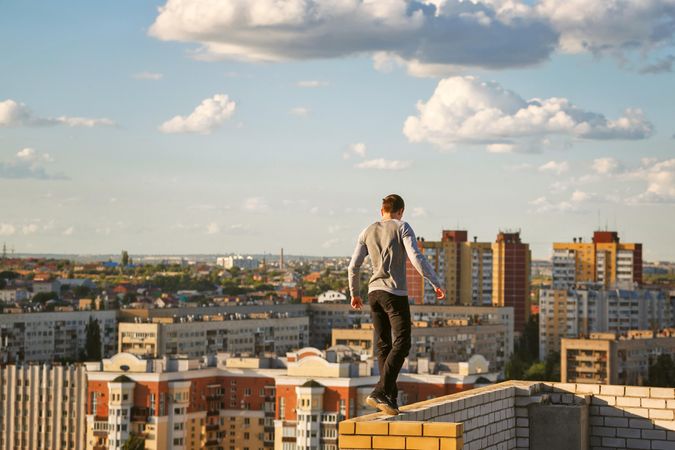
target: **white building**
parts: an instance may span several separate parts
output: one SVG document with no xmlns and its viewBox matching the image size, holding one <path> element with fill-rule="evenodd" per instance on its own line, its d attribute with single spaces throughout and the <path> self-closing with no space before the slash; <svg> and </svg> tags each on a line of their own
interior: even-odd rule
<svg viewBox="0 0 675 450">
<path fill-rule="evenodd" d="M 27 290 L 19 288 L 17 289 L 4 289 L 0 290 L 0 302 L 11 304 L 29 299 L 29 294 Z"/>
<path fill-rule="evenodd" d="M 340 303 L 341 302 L 347 302 L 347 296 L 343 293 L 334 290 L 330 290 L 323 293 L 318 296 L 318 303 L 336 302 Z"/>
<path fill-rule="evenodd" d="M 246 256 L 236 255 L 234 256 L 218 257 L 216 261 L 218 266 L 220 266 L 226 269 L 230 269 L 234 267 L 251 270 L 252 269 L 257 269 L 259 266 L 259 261 L 251 256 Z"/>
<path fill-rule="evenodd" d="M 27 450 L 62 449 L 85 450 L 87 380 L 84 365 L 55 366 L 36 364 L 25 364 L 20 366 L 14 365 L 0 366 L 0 450 L 18 449 Z"/>
<path fill-rule="evenodd" d="M 571 290 L 541 289 L 540 294 L 539 340 L 540 344 L 539 354 L 542 359 L 551 351 L 559 351 L 561 338 L 575 338 L 589 335 L 594 332 L 612 332 L 624 334 L 631 330 L 659 329 L 673 326 L 675 322 L 675 310 L 673 302 L 665 292 L 650 290 L 615 289 L 609 290 L 588 288 Z"/>
<path fill-rule="evenodd" d="M 116 353 L 117 343 L 117 311 L 113 310 L 100 311 L 0 314 L 0 363 L 27 362 L 49 362 L 57 360 L 78 360 L 86 344 L 86 327 L 91 316 L 99 322 L 103 356 L 108 356 Z"/>
</svg>

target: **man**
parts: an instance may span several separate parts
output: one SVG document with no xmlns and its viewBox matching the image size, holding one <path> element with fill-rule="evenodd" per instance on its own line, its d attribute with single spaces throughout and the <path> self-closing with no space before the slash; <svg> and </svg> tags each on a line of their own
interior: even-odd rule
<svg viewBox="0 0 675 450">
<path fill-rule="evenodd" d="M 359 270 L 366 256 L 370 256 L 373 274 L 369 281 L 368 296 L 374 328 L 376 345 L 376 354 L 381 378 L 366 401 L 369 405 L 391 415 L 398 415 L 396 378 L 411 347 L 411 318 L 407 294 L 405 261 L 407 257 L 418 272 L 431 283 L 439 300 L 445 298 L 445 293 L 441 287 L 437 276 L 417 246 L 415 234 L 409 224 L 402 221 L 405 204 L 399 195 L 393 194 L 383 198 L 381 210 L 382 220 L 374 223 L 361 232 L 348 271 L 352 308 L 360 310 L 363 304 L 359 287 Z"/>
</svg>

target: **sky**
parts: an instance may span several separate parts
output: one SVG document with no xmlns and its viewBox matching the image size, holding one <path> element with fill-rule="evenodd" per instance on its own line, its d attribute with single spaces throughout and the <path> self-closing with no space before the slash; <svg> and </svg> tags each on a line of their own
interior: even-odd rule
<svg viewBox="0 0 675 450">
<path fill-rule="evenodd" d="M 360 230 L 378 219 L 381 197 L 395 192 L 406 200 L 405 218 L 424 239 L 439 240 L 442 229 L 464 229 L 482 241 L 493 241 L 499 230 L 519 230 L 536 258 L 550 258 L 552 242 L 591 237 L 593 229 L 617 229 L 623 242 L 643 242 L 645 259 L 675 261 L 675 55 L 675 0 L 624 0 L 587 2 L 580 0 L 379 0 L 190 0 L 93 2 L 89 1 L 49 2 L 25 0 L 0 3 L 0 240 L 19 253 L 99 253 L 162 254 L 277 253 L 315 255 L 350 255 Z"/>
</svg>

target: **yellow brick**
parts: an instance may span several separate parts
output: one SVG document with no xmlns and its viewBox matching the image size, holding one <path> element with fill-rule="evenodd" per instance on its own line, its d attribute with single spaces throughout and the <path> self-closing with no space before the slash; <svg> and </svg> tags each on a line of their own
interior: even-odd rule
<svg viewBox="0 0 675 450">
<path fill-rule="evenodd" d="M 462 423 L 455 423 L 431 422 L 429 423 L 424 423 L 423 428 L 423 435 L 431 437 L 456 437 L 462 435 Z"/>
<path fill-rule="evenodd" d="M 341 435 L 354 434 L 355 432 L 355 422 L 346 420 L 348 421 L 341 421 L 339 424 L 339 434 Z"/>
<path fill-rule="evenodd" d="M 371 449 L 371 436 L 345 435 L 339 436 L 339 448 L 356 449 Z"/>
<path fill-rule="evenodd" d="M 405 449 L 405 437 L 397 436 L 373 436 L 372 449 L 386 449 L 390 450 L 401 449 Z"/>
<path fill-rule="evenodd" d="M 387 435 L 389 422 L 356 422 L 356 429 L 355 434 L 360 435 Z"/>
<path fill-rule="evenodd" d="M 439 439 L 430 437 L 406 437 L 406 449 L 417 450 L 439 450 Z"/>
<path fill-rule="evenodd" d="M 389 434 L 396 436 L 422 436 L 422 422 L 402 421 L 394 421 L 389 424 Z"/>
<path fill-rule="evenodd" d="M 462 450 L 463 446 L 463 438 L 440 438 L 440 450 Z"/>
</svg>

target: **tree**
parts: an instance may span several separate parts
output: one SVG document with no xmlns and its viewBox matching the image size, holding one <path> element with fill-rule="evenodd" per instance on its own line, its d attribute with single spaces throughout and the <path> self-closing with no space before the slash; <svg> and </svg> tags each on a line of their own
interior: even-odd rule
<svg viewBox="0 0 675 450">
<path fill-rule="evenodd" d="M 121 256 L 121 264 L 124 268 L 125 267 L 129 264 L 129 256 L 127 251 L 125 250 L 123 250 Z"/>
<path fill-rule="evenodd" d="M 140 436 L 136 434 L 131 433 L 129 437 L 122 447 L 122 450 L 145 450 L 144 439 Z"/>
<path fill-rule="evenodd" d="M 34 302 L 43 304 L 50 300 L 54 300 L 58 299 L 58 294 L 55 292 L 41 292 L 36 294 L 32 297 L 32 301 Z"/>
<path fill-rule="evenodd" d="M 675 387 L 675 363 L 670 355 L 666 354 L 660 354 L 654 363 L 650 365 L 647 385 L 655 387 Z"/>
<path fill-rule="evenodd" d="M 90 315 L 89 321 L 85 328 L 86 334 L 86 347 L 85 349 L 87 361 L 101 361 L 101 335 L 99 322 Z"/>
</svg>

